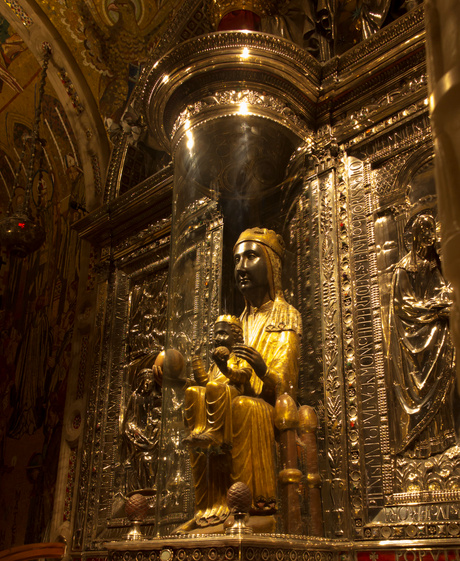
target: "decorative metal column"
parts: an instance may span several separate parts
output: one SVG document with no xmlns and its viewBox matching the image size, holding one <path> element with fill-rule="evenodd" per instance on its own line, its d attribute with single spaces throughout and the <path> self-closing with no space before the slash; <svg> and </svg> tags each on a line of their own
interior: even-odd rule
<svg viewBox="0 0 460 561">
<path fill-rule="evenodd" d="M 429 73 L 431 121 L 435 140 L 438 207 L 442 231 L 443 264 L 446 277 L 453 285 L 457 300 L 454 304 L 450 318 L 453 338 L 458 353 L 460 349 L 460 311 L 459 307 L 460 287 L 460 254 L 458 250 L 460 238 L 460 226 L 459 222 L 460 210 L 459 182 L 460 166 L 460 14 L 456 0 L 427 0 L 426 5 L 425 20 L 427 28 L 427 62 Z M 457 377 L 460 381 L 459 361 L 457 362 Z"/>
</svg>

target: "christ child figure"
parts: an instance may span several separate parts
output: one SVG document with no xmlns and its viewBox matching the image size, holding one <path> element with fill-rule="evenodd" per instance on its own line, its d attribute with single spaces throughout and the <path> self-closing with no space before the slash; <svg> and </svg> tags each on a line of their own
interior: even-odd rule
<svg viewBox="0 0 460 561">
<path fill-rule="evenodd" d="M 232 351 L 234 345 L 243 342 L 243 333 L 241 323 L 237 317 L 229 315 L 222 315 L 217 318 L 214 328 L 214 348 L 212 358 L 214 362 L 208 371 L 205 370 L 201 357 L 196 353 L 192 358 L 192 368 L 197 385 L 189 387 L 185 393 L 185 423 L 191 433 L 184 439 L 192 446 L 201 448 L 226 449 L 230 448 L 232 438 L 231 405 L 234 398 L 242 394 L 251 377 L 252 370 L 245 361 L 237 357 Z"/>
</svg>

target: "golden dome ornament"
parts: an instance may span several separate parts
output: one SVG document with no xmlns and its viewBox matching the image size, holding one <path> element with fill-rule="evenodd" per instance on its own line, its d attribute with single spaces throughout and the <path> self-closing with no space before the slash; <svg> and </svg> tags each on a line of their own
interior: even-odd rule
<svg viewBox="0 0 460 561">
<path fill-rule="evenodd" d="M 205 6 L 210 20 L 215 30 L 219 31 L 236 30 L 260 31 L 260 21 L 262 17 L 276 13 L 280 0 L 205 0 Z"/>
</svg>

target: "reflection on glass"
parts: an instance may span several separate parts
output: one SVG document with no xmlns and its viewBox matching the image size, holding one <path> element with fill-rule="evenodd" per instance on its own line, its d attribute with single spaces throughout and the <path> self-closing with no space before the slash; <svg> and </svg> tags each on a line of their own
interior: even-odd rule
<svg viewBox="0 0 460 561">
<path fill-rule="evenodd" d="M 163 385 L 162 439 L 158 483 L 158 530 L 161 536 L 175 531 L 208 532 L 223 532 L 228 518 L 226 494 L 233 480 L 244 478 L 253 493 L 253 511 L 269 522 L 268 531 L 274 530 L 273 517 L 277 498 L 272 410 L 277 396 L 285 390 L 295 396 L 297 388 L 300 321 L 298 313 L 289 307 L 280 289 L 282 243 L 273 232 L 262 230 L 255 244 L 262 249 L 266 272 L 259 280 L 269 296 L 253 325 L 252 295 L 240 286 L 237 291 L 233 280 L 232 249 L 241 231 L 269 216 L 268 224 L 278 226 L 284 222 L 280 210 L 284 194 L 278 186 L 283 182 L 287 164 L 299 141 L 291 131 L 268 119 L 233 114 L 199 124 L 192 116 L 175 148 L 170 284 L 166 352 Z M 243 342 L 233 341 L 232 351 L 227 360 L 221 352 L 225 344 L 203 346 L 197 359 L 196 344 L 201 341 L 218 343 L 216 319 L 221 314 L 240 313 L 246 299 L 250 318 L 243 327 Z M 181 372 L 170 370 L 167 357 L 173 350 L 184 358 Z M 262 432 L 260 437 L 252 433 L 251 442 L 257 441 L 260 452 L 252 452 L 253 445 L 247 442 L 250 432 L 246 428 L 248 423 L 256 423 Z M 274 319 L 275 329 L 265 334 L 264 325 Z M 194 144 L 192 150 L 187 146 L 192 132 Z M 247 467 L 241 466 L 243 456 L 247 457 Z M 238 464 L 239 476 L 232 473 Z"/>
</svg>

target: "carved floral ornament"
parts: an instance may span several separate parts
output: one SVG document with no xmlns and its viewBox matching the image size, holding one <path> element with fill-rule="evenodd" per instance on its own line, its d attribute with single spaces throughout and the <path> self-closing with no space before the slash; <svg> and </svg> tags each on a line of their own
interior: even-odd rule
<svg viewBox="0 0 460 561">
<path fill-rule="evenodd" d="M 143 100 L 143 103 L 148 105 L 152 89 L 156 81 L 164 72 L 169 73 L 176 67 L 182 65 L 185 61 L 200 62 L 204 53 L 206 57 L 222 53 L 230 57 L 235 53 L 239 56 L 242 48 L 246 47 L 252 52 L 286 62 L 294 67 L 307 70 L 309 74 L 318 79 L 321 71 L 321 66 L 301 48 L 291 42 L 275 36 L 262 33 L 239 31 L 228 31 L 224 33 L 211 33 L 199 36 L 180 44 L 158 60 L 152 64 L 150 71 L 144 74 L 139 85 L 139 98 Z"/>
<path fill-rule="evenodd" d="M 198 116 L 204 120 L 231 115 L 256 115 L 274 120 L 292 128 L 310 143 L 312 132 L 304 119 L 296 114 L 286 103 L 274 96 L 250 90 L 216 92 L 193 104 L 188 105 L 179 115 L 174 124 L 171 133 L 171 138 L 175 137 L 178 132 L 182 132 L 181 137 L 189 131 L 192 125 L 191 119 L 196 121 Z"/>
<path fill-rule="evenodd" d="M 151 66 L 138 90 L 139 95 L 133 102 L 135 109 L 145 113 L 150 131 L 158 137 L 165 150 L 169 152 L 171 148 L 171 136 L 175 135 L 182 124 L 194 116 L 200 121 L 238 114 L 254 115 L 272 120 L 285 126 L 303 139 L 310 134 L 305 123 L 314 118 L 312 113 L 319 83 L 320 67 L 317 62 L 288 41 L 272 36 L 255 33 L 225 32 L 225 42 L 219 33 L 197 37 L 179 45 Z M 236 91 L 232 86 L 238 83 L 247 89 Z M 208 62 L 211 55 L 213 62 L 211 69 Z M 203 92 L 211 92 L 203 100 Z"/>
</svg>

